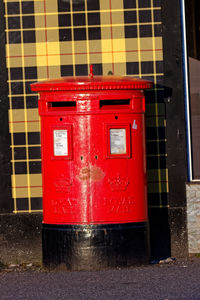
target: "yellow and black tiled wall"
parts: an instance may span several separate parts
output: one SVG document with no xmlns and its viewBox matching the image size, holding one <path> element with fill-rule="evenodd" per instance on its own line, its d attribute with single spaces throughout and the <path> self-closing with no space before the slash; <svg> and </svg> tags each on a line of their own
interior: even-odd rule
<svg viewBox="0 0 200 300">
<path fill-rule="evenodd" d="M 166 207 L 168 187 L 167 180 L 165 141 L 165 106 L 163 102 L 163 89 L 157 84 L 162 84 L 163 76 L 163 60 L 161 10 L 160 0 L 37 0 L 33 1 L 11 0 L 4 0 L 5 14 L 6 52 L 6 58 L 8 74 L 9 102 L 9 124 L 11 140 L 12 184 L 13 213 L 42 211 L 42 191 L 41 168 L 40 139 L 40 122 L 37 109 L 38 95 L 31 92 L 29 85 L 33 82 L 63 76 L 69 76 L 88 75 L 90 63 L 94 65 L 94 75 L 107 75 L 110 70 L 116 75 L 127 75 L 149 79 L 155 82 L 155 89 L 147 93 L 147 107 L 146 120 L 149 205 L 153 207 Z"/>
</svg>

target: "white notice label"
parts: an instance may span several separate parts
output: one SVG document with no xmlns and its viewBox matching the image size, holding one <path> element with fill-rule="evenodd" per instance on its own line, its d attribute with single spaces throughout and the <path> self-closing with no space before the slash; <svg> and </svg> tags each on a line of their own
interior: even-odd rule
<svg viewBox="0 0 200 300">
<path fill-rule="evenodd" d="M 54 155 L 57 156 L 67 156 L 68 154 L 68 134 L 67 130 L 54 130 Z"/>
<path fill-rule="evenodd" d="M 110 129 L 110 153 L 113 154 L 126 154 L 126 129 Z"/>
</svg>

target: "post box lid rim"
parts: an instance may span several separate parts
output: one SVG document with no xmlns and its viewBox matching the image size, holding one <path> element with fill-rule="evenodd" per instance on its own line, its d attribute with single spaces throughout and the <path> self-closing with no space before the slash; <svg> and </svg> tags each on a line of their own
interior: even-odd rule
<svg viewBox="0 0 200 300">
<path fill-rule="evenodd" d="M 80 77 L 79 76 L 75 77 L 63 77 L 56 79 L 52 79 L 31 84 L 31 89 L 34 91 L 67 91 L 76 90 L 80 91 L 89 90 L 104 90 L 137 89 L 147 89 L 152 88 L 153 84 L 151 81 L 125 76 L 93 76 L 95 77 L 84 76 Z"/>
</svg>

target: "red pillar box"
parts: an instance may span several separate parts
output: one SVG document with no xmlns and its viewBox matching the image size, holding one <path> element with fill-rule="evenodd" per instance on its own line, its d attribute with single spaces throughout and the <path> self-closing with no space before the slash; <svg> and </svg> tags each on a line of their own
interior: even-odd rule
<svg viewBox="0 0 200 300">
<path fill-rule="evenodd" d="M 32 85 L 32 90 L 40 92 L 39 109 L 41 121 L 42 164 L 43 184 L 43 263 L 47 266 L 57 266 L 64 263 L 69 270 L 84 270 L 128 266 L 148 262 L 149 258 L 149 247 L 147 205 L 146 162 L 145 153 L 145 122 L 144 118 L 145 106 L 144 89 L 151 88 L 152 82 L 126 77 L 117 77 L 113 76 L 103 77 L 90 75 L 89 77 L 64 78 L 37 83 Z"/>
</svg>

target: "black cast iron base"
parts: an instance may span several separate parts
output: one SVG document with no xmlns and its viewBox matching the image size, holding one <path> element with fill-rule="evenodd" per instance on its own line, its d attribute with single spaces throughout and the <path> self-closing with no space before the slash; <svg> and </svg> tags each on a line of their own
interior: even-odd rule
<svg viewBox="0 0 200 300">
<path fill-rule="evenodd" d="M 43 233 L 42 237 L 43 241 L 43 265 L 50 268 L 55 268 L 64 267 L 68 270 L 95 270 L 109 268 L 124 267 L 128 267 L 136 265 L 147 264 L 150 256 L 149 235 L 148 223 L 145 222 L 141 223 L 112 224 L 96 225 L 55 225 L 43 224 Z"/>
</svg>

